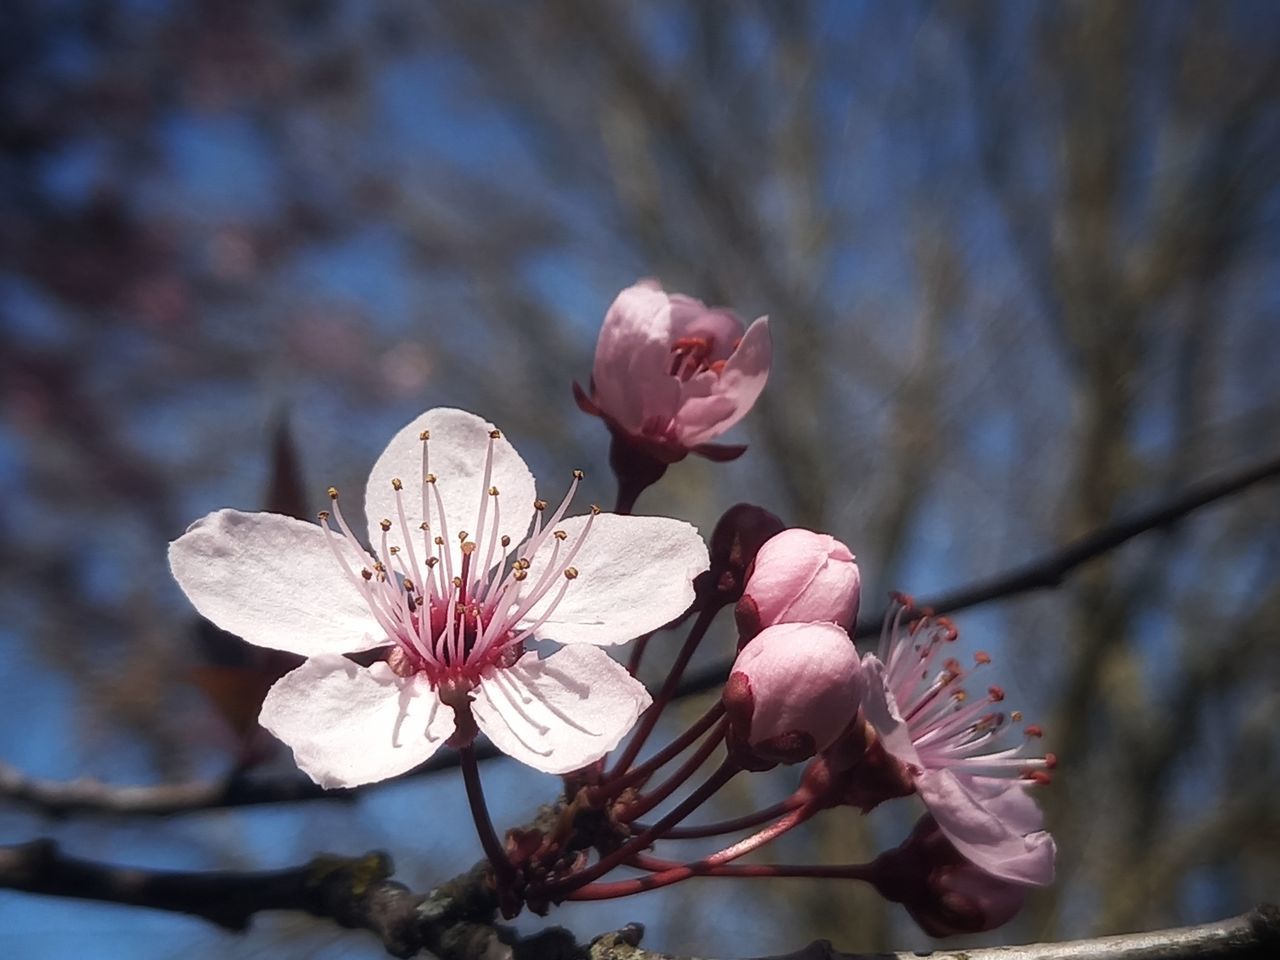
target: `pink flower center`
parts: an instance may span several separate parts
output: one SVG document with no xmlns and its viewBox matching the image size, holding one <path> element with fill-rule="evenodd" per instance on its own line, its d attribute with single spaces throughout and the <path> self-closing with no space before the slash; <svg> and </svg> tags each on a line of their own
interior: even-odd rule
<svg viewBox="0 0 1280 960">
<path fill-rule="evenodd" d="M 1026 744 L 1042 735 L 1039 726 L 1029 725 L 1023 729 L 1024 741 L 1012 747 L 1001 744 L 1011 729 L 1023 720 L 1021 712 L 1006 713 L 997 707 L 1006 698 L 1002 687 L 989 685 L 984 696 L 974 697 L 960 684 L 993 661 L 985 651 L 974 654 L 974 665 L 966 670 L 958 660 L 943 653 L 959 636 L 956 627 L 945 617 L 915 616 L 910 598 L 897 594 L 882 631 L 879 656 L 885 667 L 885 681 L 922 763 L 929 769 L 947 767 L 978 776 L 1018 776 L 1038 782 L 1047 782 L 1057 759 L 1051 753 L 1041 757 L 1025 755 Z"/>
<path fill-rule="evenodd" d="M 716 338 L 709 336 L 699 336 L 683 337 L 676 339 L 671 348 L 668 373 L 683 381 L 688 381 L 700 372 L 709 371 L 719 375 L 727 362 L 723 359 L 711 360 Z"/>
<path fill-rule="evenodd" d="M 392 649 L 387 661 L 393 671 L 404 677 L 422 673 L 434 688 L 470 689 L 489 667 L 513 665 L 533 632 L 549 619 L 579 573 L 572 563 L 589 533 L 597 506 L 573 545 L 567 545 L 567 533 L 557 528 L 584 474 L 577 470 L 561 504 L 544 523 L 547 502 L 536 500 L 534 532 L 515 559 L 506 560 L 511 538 L 500 534 L 501 494 L 491 483 L 495 442 L 501 434 L 493 429 L 487 446 L 481 495 L 473 530 L 449 531 L 436 476 L 430 472 L 429 431 L 422 432 L 421 522 L 413 530 L 404 507 L 404 483 L 398 478 L 392 480 L 398 516 L 379 520 L 382 533 L 373 565 L 354 569 L 348 557 L 366 555 L 340 510 L 338 490 L 329 488 L 332 510 L 319 515 L 336 560 L 361 593 Z M 548 596 L 550 600 L 532 620 L 529 612 Z M 388 544 L 392 529 L 399 529 L 401 545 Z M 534 563 L 539 549 L 550 543 L 550 554 Z M 458 550 L 448 549 L 450 535 L 457 538 Z"/>
</svg>

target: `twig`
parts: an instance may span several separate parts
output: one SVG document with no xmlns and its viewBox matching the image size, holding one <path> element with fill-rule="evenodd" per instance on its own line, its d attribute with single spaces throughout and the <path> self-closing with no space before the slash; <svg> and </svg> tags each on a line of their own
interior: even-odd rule
<svg viewBox="0 0 1280 960">
<path fill-rule="evenodd" d="M 634 926 L 598 938 L 583 949 L 562 929 L 522 939 L 492 922 L 496 906 L 484 864 L 423 896 L 390 879 L 393 869 L 390 858 L 379 852 L 355 858 L 321 856 L 302 866 L 277 871 L 163 871 L 109 865 L 68 856 L 48 839 L 13 846 L 0 846 L 0 889 L 136 906 L 196 916 L 230 931 L 246 930 L 256 914 L 269 910 L 292 910 L 331 920 L 340 926 L 371 931 L 394 957 L 411 957 L 426 949 L 443 960 L 677 960 L 667 955 L 638 947 L 643 928 Z M 1261 906 L 1243 915 L 1211 924 L 1053 944 L 937 951 L 933 957 L 987 960 L 1264 960 L 1280 953 L 1280 907 Z M 853 954 L 838 952 L 827 941 L 819 941 L 786 956 L 785 960 L 910 960 L 919 953 Z"/>
<path fill-rule="evenodd" d="M 59 782 L 28 777 L 10 766 L 0 763 L 0 797 L 48 816 L 64 816 L 83 813 L 117 815 L 177 815 L 221 808 L 322 799 L 347 799 L 365 789 L 325 791 L 298 777 L 259 778 L 234 777 L 224 781 L 154 786 L 113 786 L 90 780 Z M 1260 483 L 1280 477 L 1280 455 L 1221 478 L 1200 483 L 1156 507 L 1091 532 L 1033 562 L 919 603 L 939 613 L 955 612 L 995 600 L 1057 586 L 1073 571 L 1144 533 L 1172 525 L 1196 510 Z M 674 696 L 681 697 L 711 690 L 723 682 L 730 665 L 722 662 L 687 674 Z M 455 768 L 459 763 L 455 752 L 444 751 L 406 777 Z M 858 638 L 875 635 L 880 630 L 880 618 L 860 621 L 853 634 Z M 489 759 L 499 753 L 486 743 L 476 747 L 477 759 Z"/>
</svg>

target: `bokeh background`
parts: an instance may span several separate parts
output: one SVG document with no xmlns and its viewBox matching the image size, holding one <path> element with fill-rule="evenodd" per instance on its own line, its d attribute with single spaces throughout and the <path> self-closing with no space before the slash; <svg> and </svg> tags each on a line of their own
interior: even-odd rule
<svg viewBox="0 0 1280 960">
<path fill-rule="evenodd" d="M 1270 2 L 698 2 L 394 0 L 10 0 L 0 11 L 0 759 L 35 776 L 137 784 L 221 777 L 252 745 L 237 711 L 269 665 L 202 631 L 166 570 L 165 543 L 217 506 L 318 508 L 329 483 L 356 489 L 391 432 L 431 405 L 462 405 L 500 424 L 553 496 L 576 465 L 587 469 L 589 497 L 611 500 L 604 430 L 574 410 L 569 381 L 587 377 L 598 322 L 616 291 L 642 276 L 772 322 L 777 362 L 765 397 L 736 435 L 752 448 L 735 464 L 679 463 L 639 507 L 710 525 L 740 498 L 847 539 L 863 563 L 866 613 L 893 587 L 926 596 L 1006 568 L 1185 486 L 1280 451 L 1280 7 Z M 1093 563 L 1056 591 L 983 606 L 959 617 L 964 642 L 996 654 L 995 673 L 1063 761 L 1045 802 L 1061 849 L 1059 883 L 986 943 L 1075 936 L 1211 919 L 1274 896 L 1280 876 L 1279 496 L 1263 486 Z M 403 880 L 423 890 L 480 858 L 459 783 L 446 773 L 383 786 L 354 803 L 325 801 L 167 818 L 74 817 L 54 823 L 0 797 L 0 843 L 54 835 L 75 855 L 160 867 L 283 867 L 322 852 L 392 851 Z M 724 956 L 785 952 L 821 935 L 850 950 L 928 946 L 899 909 L 830 881 L 694 882 L 661 894 L 552 913 L 583 938 L 640 919 L 652 948 Z M 0 954 L 16 957 L 376 957 L 373 939 L 295 916 L 265 916 L 243 937 L 170 915 L 0 893 Z M 869 819 L 830 814 L 779 853 L 834 862 L 864 857 L 898 840 L 915 814 L 909 803 Z M 484 768 L 499 825 L 519 824 L 555 792 L 556 781 L 496 760 Z M 729 790 L 719 812 L 785 795 L 791 772 Z"/>
</svg>

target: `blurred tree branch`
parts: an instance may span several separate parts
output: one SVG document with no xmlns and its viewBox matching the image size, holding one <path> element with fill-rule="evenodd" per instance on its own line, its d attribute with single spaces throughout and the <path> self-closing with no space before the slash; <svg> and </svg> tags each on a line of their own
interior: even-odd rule
<svg viewBox="0 0 1280 960">
<path fill-rule="evenodd" d="M 104 864 L 65 855 L 52 840 L 43 839 L 0 848 L 0 888 L 51 896 L 77 898 L 180 913 L 198 917 L 231 931 L 244 931 L 256 914 L 270 910 L 299 910 L 349 928 L 368 930 L 380 939 L 389 954 L 409 958 L 426 949 L 442 960 L 674 960 L 665 954 L 639 948 L 643 929 L 637 925 L 599 937 L 584 948 L 560 927 L 525 938 L 492 922 L 497 908 L 483 864 L 423 896 L 390 879 L 394 868 L 387 854 L 375 852 L 356 858 L 322 855 L 299 867 L 269 871 L 163 871 Z M 951 955 L 976 960 L 1241 960 L 1270 957 L 1280 948 L 1280 907 L 1261 906 L 1246 914 L 1210 924 L 1064 943 L 969 949 Z M 822 940 L 786 956 L 795 960 L 873 960 L 873 955 L 843 953 Z M 920 953 L 874 954 L 875 959 L 909 960 Z"/>
</svg>

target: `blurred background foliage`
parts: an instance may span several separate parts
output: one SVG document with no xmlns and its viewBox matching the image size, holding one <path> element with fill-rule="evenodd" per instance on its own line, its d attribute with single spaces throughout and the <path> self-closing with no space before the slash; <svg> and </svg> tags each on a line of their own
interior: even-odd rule
<svg viewBox="0 0 1280 960">
<path fill-rule="evenodd" d="M 596 328 L 614 293 L 641 276 L 772 321 L 777 361 L 765 398 L 737 434 L 752 447 L 736 464 L 680 463 L 639 508 L 689 518 L 708 531 L 721 510 L 743 498 L 848 540 L 864 567 L 864 614 L 892 587 L 924 596 L 1002 570 L 1188 484 L 1280 450 L 1280 188 L 1280 7 L 1268 2 L 717 2 L 319 0 L 13 0 L 0 9 L 0 638 L 3 759 L 34 775 L 141 783 L 218 776 L 255 749 L 243 703 L 280 666 L 201 633 L 166 569 L 164 546 L 194 518 L 221 505 L 316 510 L 329 483 L 356 489 L 391 432 L 430 405 L 462 405 L 499 423 L 555 497 L 572 466 L 587 467 L 590 497 L 611 501 L 604 430 L 574 411 L 568 383 L 588 376 Z M 996 653 L 995 673 L 1063 761 L 1046 803 L 1061 851 L 1059 882 L 991 942 L 1138 929 L 1235 913 L 1275 892 L 1280 875 L 1279 505 L 1274 487 L 1254 490 L 1099 560 L 1054 592 L 987 606 L 959 617 L 963 642 Z M 425 888 L 478 859 L 458 784 L 442 775 L 386 786 L 360 799 L 151 820 L 76 818 L 52 824 L 0 800 L 0 837 L 8 843 L 51 832 L 76 854 L 160 866 L 284 866 L 323 850 L 391 849 L 407 882 Z M 899 910 L 829 881 L 735 885 L 698 881 L 665 894 L 553 913 L 585 937 L 633 919 L 648 922 L 651 948 L 727 956 L 783 951 L 822 935 L 849 950 L 928 945 Z M 242 939 L 136 911 L 0 894 L 0 953 L 58 957 L 93 942 L 97 956 L 377 956 L 373 940 L 294 917 L 266 919 Z M 902 837 L 912 811 L 829 816 L 779 853 L 835 861 L 865 856 Z M 554 795 L 556 782 L 496 761 L 487 767 L 498 823 L 513 826 Z M 730 790 L 721 811 L 783 795 L 792 772 Z"/>
</svg>

